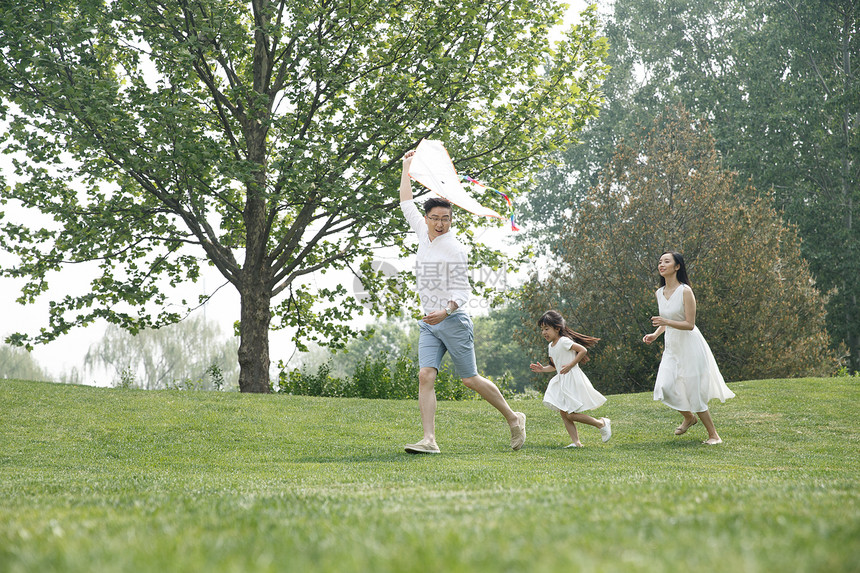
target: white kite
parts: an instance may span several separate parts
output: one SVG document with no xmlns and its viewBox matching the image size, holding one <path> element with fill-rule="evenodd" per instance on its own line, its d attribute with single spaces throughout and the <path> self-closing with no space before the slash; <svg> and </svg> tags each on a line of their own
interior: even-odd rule
<svg viewBox="0 0 860 573">
<path fill-rule="evenodd" d="M 500 218 L 505 218 L 495 211 L 483 206 L 467 193 L 448 153 L 440 141 L 432 140 L 422 140 L 417 147 L 411 163 L 408 175 L 441 197 L 476 215 Z"/>
</svg>

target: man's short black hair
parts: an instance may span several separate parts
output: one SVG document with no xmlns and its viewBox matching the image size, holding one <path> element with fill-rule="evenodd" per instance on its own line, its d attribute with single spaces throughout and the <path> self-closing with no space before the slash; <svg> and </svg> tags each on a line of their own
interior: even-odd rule
<svg viewBox="0 0 860 573">
<path fill-rule="evenodd" d="M 425 215 L 429 213 L 432 209 L 438 207 L 442 207 L 447 209 L 453 213 L 453 208 L 451 203 L 445 199 L 439 198 L 434 197 L 429 199 L 424 203 L 424 207 Z"/>
</svg>

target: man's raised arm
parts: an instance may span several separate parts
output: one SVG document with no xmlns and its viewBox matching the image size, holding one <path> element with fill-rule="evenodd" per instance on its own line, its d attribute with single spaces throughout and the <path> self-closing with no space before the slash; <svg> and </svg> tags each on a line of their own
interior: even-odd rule
<svg viewBox="0 0 860 573">
<path fill-rule="evenodd" d="M 411 165 L 412 157 L 415 152 L 414 151 L 408 151 L 404 156 L 400 187 L 400 202 L 413 200 L 412 184 L 408 173 Z"/>
</svg>

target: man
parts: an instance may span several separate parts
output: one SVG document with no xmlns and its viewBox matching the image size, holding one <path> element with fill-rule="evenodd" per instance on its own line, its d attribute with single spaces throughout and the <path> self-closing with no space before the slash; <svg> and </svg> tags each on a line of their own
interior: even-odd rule
<svg viewBox="0 0 860 573">
<path fill-rule="evenodd" d="M 425 216 L 421 215 L 413 200 L 412 184 L 408 174 L 414 152 L 409 152 L 404 156 L 400 190 L 400 206 L 410 226 L 418 236 L 418 248 L 416 269 L 417 289 L 425 315 L 420 323 L 419 346 L 419 406 L 423 431 L 423 440 L 405 446 L 406 452 L 417 454 L 436 454 L 441 453 L 435 438 L 436 395 L 434 385 L 444 353 L 449 352 L 457 374 L 467 387 L 475 391 L 503 415 L 511 428 L 511 446 L 515 451 L 521 448 L 525 440 L 525 414 L 513 411 L 495 384 L 478 374 L 475 358 L 472 321 L 465 309 L 471 290 L 468 279 L 467 251 L 450 229 L 453 212 L 452 204 L 442 199 L 433 198 L 424 203 Z"/>
</svg>

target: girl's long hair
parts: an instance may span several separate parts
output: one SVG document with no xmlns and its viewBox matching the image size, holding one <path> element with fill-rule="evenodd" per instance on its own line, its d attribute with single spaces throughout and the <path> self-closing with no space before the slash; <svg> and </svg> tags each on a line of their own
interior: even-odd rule
<svg viewBox="0 0 860 573">
<path fill-rule="evenodd" d="M 690 286 L 690 283 L 687 274 L 685 263 L 683 257 L 680 253 L 673 251 L 666 251 L 661 254 L 661 259 L 664 254 L 670 254 L 679 266 L 679 267 L 676 273 L 676 277 L 680 283 Z M 660 275 L 660 285 L 661 287 L 665 286 L 666 282 L 664 277 Z"/>
<path fill-rule="evenodd" d="M 559 331 L 560 335 L 568 338 L 587 348 L 595 346 L 600 339 L 579 333 L 568 327 L 565 320 L 560 313 L 554 310 L 549 310 L 540 317 L 537 323 L 539 327 L 546 325 Z M 586 363 L 589 359 L 587 353 L 579 363 Z"/>
</svg>

